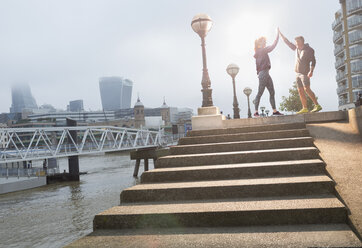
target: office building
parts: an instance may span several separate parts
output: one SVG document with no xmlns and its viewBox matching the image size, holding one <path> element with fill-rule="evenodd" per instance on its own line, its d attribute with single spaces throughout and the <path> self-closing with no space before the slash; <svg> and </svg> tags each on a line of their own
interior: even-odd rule
<svg viewBox="0 0 362 248">
<path fill-rule="evenodd" d="M 10 108 L 10 113 L 20 113 L 24 110 L 30 111 L 34 109 L 37 109 L 38 107 L 34 98 L 31 93 L 30 86 L 26 83 L 16 83 L 18 84 L 13 84 L 11 89 L 12 95 L 12 104 Z"/>
<path fill-rule="evenodd" d="M 133 83 L 130 80 L 119 77 L 102 77 L 99 81 L 100 90 L 102 105 L 104 111 L 113 111 L 121 109 L 126 109 L 131 107 L 131 100 Z"/>
<path fill-rule="evenodd" d="M 133 82 L 128 79 L 124 79 L 122 82 L 122 88 L 121 101 L 121 105 L 120 109 L 127 109 L 131 107 L 131 102 L 132 92 Z"/>
<path fill-rule="evenodd" d="M 84 111 L 83 100 L 73 100 L 75 101 L 70 101 L 69 104 L 69 111 L 72 112 L 79 112 Z"/>
<path fill-rule="evenodd" d="M 49 121 L 54 121 L 58 126 L 65 125 L 66 123 L 66 118 L 70 118 L 77 121 L 77 122 L 86 123 L 105 122 L 116 119 L 115 118 L 115 116 L 114 111 L 95 111 L 89 112 L 84 111 L 80 112 L 58 112 L 42 114 L 34 114 L 27 116 L 31 123 L 32 122 Z"/>
<path fill-rule="evenodd" d="M 337 93 L 339 101 L 339 110 L 343 110 L 355 107 L 355 103 L 358 97 L 358 93 L 362 91 L 362 0 L 340 0 L 341 7 L 342 8 L 335 13 L 335 20 L 332 25 L 332 28 L 334 32 L 333 40 L 335 48 L 334 53 L 336 59 L 335 66 L 337 74 L 336 78 L 337 84 Z"/>
</svg>

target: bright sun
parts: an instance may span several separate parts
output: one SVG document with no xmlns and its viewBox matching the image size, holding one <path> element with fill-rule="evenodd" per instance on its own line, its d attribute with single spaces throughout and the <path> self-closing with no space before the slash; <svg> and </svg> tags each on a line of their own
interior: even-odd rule
<svg viewBox="0 0 362 248">
<path fill-rule="evenodd" d="M 253 51 L 254 49 L 254 40 L 264 35 L 267 39 L 267 45 L 272 44 L 276 36 L 277 28 L 279 23 L 275 23 L 275 19 L 273 15 L 269 13 L 256 13 L 246 12 L 234 17 L 232 20 L 233 25 L 229 26 L 228 31 L 230 46 L 235 47 L 242 48 Z"/>
</svg>

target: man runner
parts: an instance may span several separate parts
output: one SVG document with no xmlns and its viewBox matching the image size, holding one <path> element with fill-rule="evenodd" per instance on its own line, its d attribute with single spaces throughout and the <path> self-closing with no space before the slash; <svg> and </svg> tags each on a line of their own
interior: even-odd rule
<svg viewBox="0 0 362 248">
<path fill-rule="evenodd" d="M 310 79 L 313 75 L 313 72 L 316 64 L 316 60 L 314 54 L 314 50 L 310 47 L 308 43 L 304 43 L 304 39 L 302 35 L 295 38 L 295 44 L 291 43 L 279 30 L 280 35 L 284 41 L 293 51 L 296 50 L 296 60 L 295 67 L 296 77 L 296 81 L 301 102 L 303 107 L 297 114 L 308 113 L 309 111 L 307 107 L 307 99 L 305 93 L 305 91 L 314 103 L 314 109 L 310 112 L 318 112 L 323 109 L 318 103 L 314 93 L 313 92 L 310 87 Z"/>
</svg>

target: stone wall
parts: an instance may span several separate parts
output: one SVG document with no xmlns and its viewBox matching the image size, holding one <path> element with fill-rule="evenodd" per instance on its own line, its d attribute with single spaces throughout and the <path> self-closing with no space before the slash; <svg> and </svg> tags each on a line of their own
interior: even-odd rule
<svg viewBox="0 0 362 248">
<path fill-rule="evenodd" d="M 360 106 L 353 109 L 348 110 L 348 114 L 349 122 L 351 126 L 354 130 L 358 131 L 361 137 L 362 137 L 362 106 Z"/>
</svg>

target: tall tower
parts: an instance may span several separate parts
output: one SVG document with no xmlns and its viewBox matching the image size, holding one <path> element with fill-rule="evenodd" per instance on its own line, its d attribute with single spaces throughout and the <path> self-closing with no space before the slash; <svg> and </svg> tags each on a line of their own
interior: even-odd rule
<svg viewBox="0 0 362 248">
<path fill-rule="evenodd" d="M 11 113 L 21 113 L 24 109 L 28 110 L 37 109 L 38 107 L 34 98 L 31 93 L 30 86 L 26 83 L 19 83 L 17 84 L 13 84 L 12 87 L 12 104 L 10 110 Z"/>
<path fill-rule="evenodd" d="M 142 128 L 140 127 L 145 126 L 145 119 L 144 110 L 144 106 L 140 100 L 138 95 L 138 98 L 136 104 L 135 102 L 134 108 L 135 126 L 135 128 Z"/>
<path fill-rule="evenodd" d="M 103 110 L 108 111 L 123 109 L 131 108 L 131 99 L 133 83 L 130 79 L 124 79 L 121 77 L 101 77 L 99 81 L 100 92 Z"/>
<path fill-rule="evenodd" d="M 165 97 L 164 99 L 163 104 L 161 107 L 160 106 L 162 119 L 165 123 L 165 125 L 169 125 L 170 123 L 170 109 L 165 102 Z"/>
<path fill-rule="evenodd" d="M 358 92 L 362 92 L 362 0 L 340 0 L 341 5 L 341 9 L 335 13 L 335 20 L 332 25 L 332 28 L 334 32 L 333 41 L 335 46 L 334 53 L 336 59 L 335 66 L 337 74 L 336 78 L 337 84 L 337 93 L 339 100 L 339 110 L 349 109 L 355 107 L 354 103 L 357 99 Z"/>
</svg>

